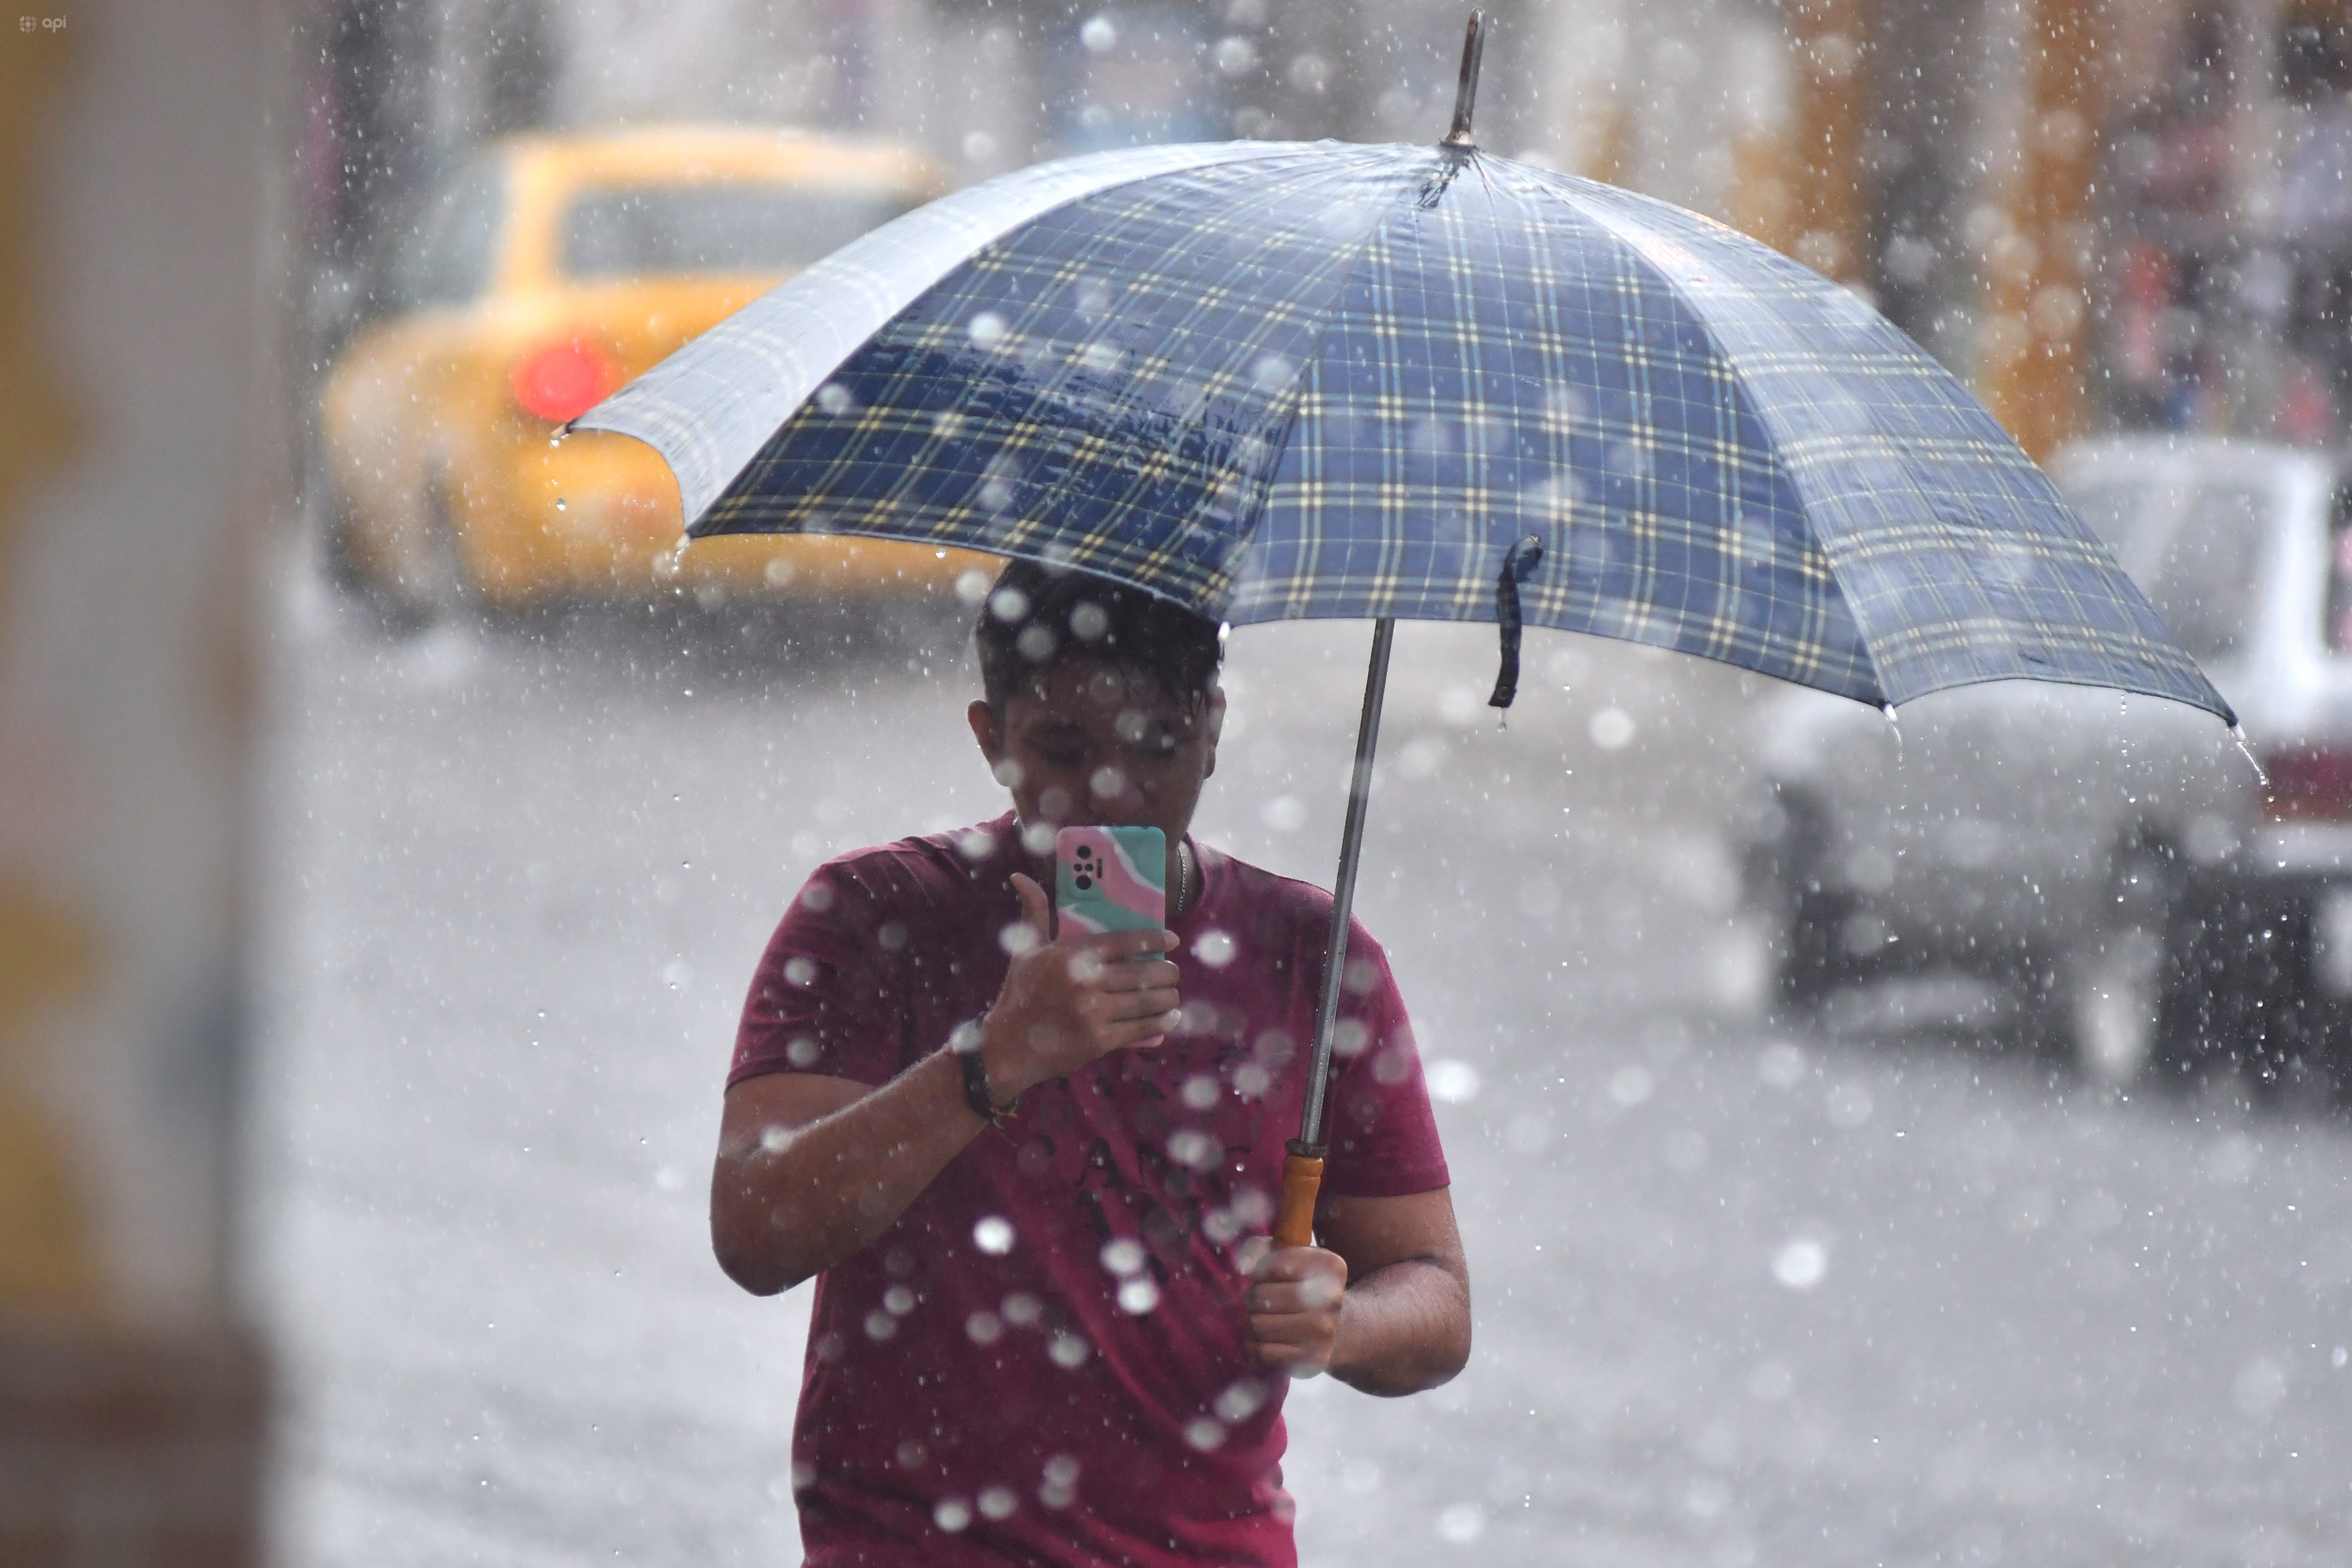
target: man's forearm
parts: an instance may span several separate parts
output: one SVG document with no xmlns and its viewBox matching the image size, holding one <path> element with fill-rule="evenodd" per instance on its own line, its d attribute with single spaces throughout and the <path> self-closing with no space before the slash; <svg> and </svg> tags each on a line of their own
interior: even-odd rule
<svg viewBox="0 0 2352 1568">
<path fill-rule="evenodd" d="M 1328 1369 L 1332 1375 L 1367 1394 L 1401 1396 L 1447 1383 L 1466 1363 L 1471 1334 L 1467 1286 L 1438 1260 L 1414 1258 L 1389 1264 L 1350 1282 L 1343 1297 L 1339 1331 Z"/>
<path fill-rule="evenodd" d="M 798 1128 L 761 1128 L 720 1153 L 713 1215 L 714 1239 L 722 1267 L 744 1288 L 761 1295 L 787 1289 L 850 1256 L 884 1233 L 985 1125 L 965 1101 L 960 1065 L 950 1053 L 938 1052 L 902 1073 L 891 1082 Z"/>
</svg>

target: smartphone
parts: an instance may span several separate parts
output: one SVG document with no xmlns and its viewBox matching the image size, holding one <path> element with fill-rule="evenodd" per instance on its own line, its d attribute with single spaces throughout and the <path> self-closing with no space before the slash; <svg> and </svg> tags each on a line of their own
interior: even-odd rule
<svg viewBox="0 0 2352 1568">
<path fill-rule="evenodd" d="M 1166 849 L 1164 834 L 1157 827 L 1065 827 L 1056 836 L 1056 909 L 1061 931 L 1084 933 L 1160 928 L 1166 922 Z"/>
</svg>

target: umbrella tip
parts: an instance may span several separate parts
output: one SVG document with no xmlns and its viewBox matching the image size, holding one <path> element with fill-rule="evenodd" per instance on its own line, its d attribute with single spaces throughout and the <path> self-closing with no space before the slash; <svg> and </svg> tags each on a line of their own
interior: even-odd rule
<svg viewBox="0 0 2352 1568">
<path fill-rule="evenodd" d="M 1472 132 L 1473 113 L 1482 58 L 1486 22 L 1483 9 L 1473 9 L 1468 19 L 1455 106 L 1451 129 L 1441 145 L 1451 148 L 1468 149 L 1475 146 Z"/>
</svg>

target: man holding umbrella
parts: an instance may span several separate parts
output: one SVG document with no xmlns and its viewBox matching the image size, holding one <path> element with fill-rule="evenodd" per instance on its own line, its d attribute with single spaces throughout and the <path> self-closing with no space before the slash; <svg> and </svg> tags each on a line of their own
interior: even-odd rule
<svg viewBox="0 0 2352 1568">
<path fill-rule="evenodd" d="M 814 1562 L 1291 1562 L 1277 1473 L 1283 1375 L 1324 1369 L 1380 1393 L 1443 1382 L 1467 1352 L 1466 1289 L 1419 1070 L 1384 960 L 1348 920 L 1396 621 L 1491 620 L 1501 629 L 1495 706 L 1513 700 L 1522 623 L 1690 653 L 1885 709 L 1974 682 L 2027 679 L 2112 688 L 2234 715 L 2088 527 L 1963 386 L 1850 292 L 1717 224 L 1642 196 L 1485 154 L 1470 135 L 1481 26 L 1474 13 L 1452 130 L 1436 147 L 1256 143 L 1127 149 L 1041 166 L 959 193 L 856 241 L 674 355 L 576 423 L 651 442 L 677 477 L 690 534 L 848 532 L 1055 563 L 1012 567 L 982 618 L 975 733 L 1017 809 L 982 828 L 852 856 L 821 869 L 783 922 L 748 1006 L 713 1195 L 720 1256 L 754 1289 L 823 1273 L 795 1468 Z M 1339 870 L 1328 897 L 1192 845 L 1183 833 L 1215 753 L 1215 625 L 1359 616 L 1375 626 Z M 1158 825 L 1170 843 L 1171 934 L 1051 941 L 1035 874 L 1055 823 Z M 1241 1239 L 1265 1228 L 1274 1186 L 1273 1253 L 1240 1291 Z"/>
<path fill-rule="evenodd" d="M 782 921 L 751 988 L 730 1078 L 713 1191 L 713 1243 L 730 1275 L 763 1295 L 819 1277 L 793 1469 L 810 1563 L 1289 1563 L 1297 1560 L 1278 1466 L 1286 1379 L 1328 1372 L 1370 1393 L 1402 1394 L 1444 1383 L 1464 1365 L 1470 1336 L 1466 1275 L 1441 1152 L 1404 1012 L 1381 949 L 1358 927 L 1350 943 L 1317 1246 L 1267 1249 L 1287 1130 L 1299 1121 L 1332 899 L 1188 838 L 1223 714 L 1218 626 L 1188 610 L 1104 579 L 1014 562 L 993 589 L 976 632 L 985 695 L 970 707 L 971 731 L 1015 809 L 969 830 L 853 853 L 819 868 Z M 1169 843 L 1169 929 L 1056 938 L 1042 886 L 1059 826 L 1156 826 Z"/>
</svg>

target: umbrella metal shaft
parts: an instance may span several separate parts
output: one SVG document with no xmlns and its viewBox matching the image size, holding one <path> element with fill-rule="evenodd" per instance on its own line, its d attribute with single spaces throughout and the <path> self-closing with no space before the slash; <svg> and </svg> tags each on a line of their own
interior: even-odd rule
<svg viewBox="0 0 2352 1568">
<path fill-rule="evenodd" d="M 1332 920 L 1316 1020 L 1316 1029 L 1299 1141 L 1312 1152 L 1320 1155 L 1337 1015 L 1344 985 L 1352 904 L 1371 788 L 1372 772 L 1395 627 L 1392 617 L 1376 621 L 1357 741 L 1349 801 L 1333 895 Z"/>
<path fill-rule="evenodd" d="M 1372 771 L 1395 627 L 1392 616 L 1376 620 L 1357 740 L 1349 801 L 1333 895 L 1333 908 L 1298 1138 L 1289 1142 L 1273 1237 L 1283 1246 L 1310 1246 L 1314 1211 L 1326 1149 L 1324 1130 L 1337 1016 L 1346 977 L 1351 910 L 1372 783 Z"/>
</svg>

